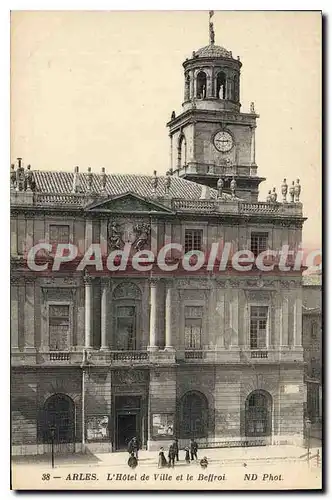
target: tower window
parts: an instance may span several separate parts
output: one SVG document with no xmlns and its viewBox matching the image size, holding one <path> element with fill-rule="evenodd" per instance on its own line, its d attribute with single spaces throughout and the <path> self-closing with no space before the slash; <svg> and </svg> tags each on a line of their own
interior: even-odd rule
<svg viewBox="0 0 332 500">
<path fill-rule="evenodd" d="M 217 76 L 216 87 L 216 97 L 220 99 L 225 99 L 226 97 L 226 77 L 225 73 L 221 72 L 219 72 Z"/>
<path fill-rule="evenodd" d="M 182 167 L 186 165 L 186 140 L 184 135 L 183 134 L 180 138 L 178 145 L 178 168 Z"/>
<path fill-rule="evenodd" d="M 206 97 L 206 86 L 207 78 L 205 72 L 202 72 L 202 71 L 198 73 L 197 78 L 197 82 L 196 97 L 202 99 Z"/>
</svg>

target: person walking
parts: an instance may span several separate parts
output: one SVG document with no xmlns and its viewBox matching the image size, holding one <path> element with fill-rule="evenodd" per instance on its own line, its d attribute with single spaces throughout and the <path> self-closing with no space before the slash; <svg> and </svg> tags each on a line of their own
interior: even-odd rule
<svg viewBox="0 0 332 500">
<path fill-rule="evenodd" d="M 193 439 L 191 439 L 190 444 L 191 460 L 197 460 L 198 458 L 197 454 L 198 448 L 197 442 Z"/>
<path fill-rule="evenodd" d="M 128 452 L 131 453 L 129 454 L 134 453 L 135 458 L 138 459 L 138 455 L 139 445 L 138 441 L 136 437 L 133 437 L 130 441 L 128 445 Z"/>
<path fill-rule="evenodd" d="M 163 468 L 167 467 L 167 461 L 164 454 L 164 449 L 165 448 L 161 447 L 159 452 L 158 467 L 159 468 Z"/>
<path fill-rule="evenodd" d="M 175 452 L 173 444 L 171 444 L 169 448 L 168 456 L 169 460 L 169 462 L 168 466 L 174 468 L 175 462 Z"/>
<path fill-rule="evenodd" d="M 175 453 L 176 461 L 179 461 L 179 450 L 178 439 L 176 438 L 173 443 L 173 445 Z"/>
<path fill-rule="evenodd" d="M 187 464 L 190 464 L 190 456 L 189 451 L 190 451 L 188 447 L 186 447 L 185 450 L 185 460 Z"/>
</svg>

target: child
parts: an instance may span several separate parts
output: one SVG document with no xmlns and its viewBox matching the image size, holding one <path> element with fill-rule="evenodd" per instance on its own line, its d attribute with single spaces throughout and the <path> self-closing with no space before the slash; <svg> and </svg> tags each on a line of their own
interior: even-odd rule
<svg viewBox="0 0 332 500">
<path fill-rule="evenodd" d="M 133 469 L 135 469 L 137 466 L 138 462 L 136 456 L 135 458 L 135 454 L 132 450 L 131 455 L 128 460 L 128 466 L 132 468 Z"/>
<path fill-rule="evenodd" d="M 158 468 L 162 468 L 167 467 L 167 461 L 164 454 L 164 450 L 163 447 L 161 447 L 159 453 Z"/>
</svg>

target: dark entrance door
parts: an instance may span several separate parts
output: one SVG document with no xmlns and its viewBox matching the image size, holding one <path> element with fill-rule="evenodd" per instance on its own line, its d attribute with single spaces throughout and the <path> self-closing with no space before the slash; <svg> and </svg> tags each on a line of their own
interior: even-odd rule
<svg viewBox="0 0 332 500">
<path fill-rule="evenodd" d="M 45 403 L 44 410 L 44 434 L 43 438 L 44 444 L 44 448 L 46 453 L 51 451 L 52 435 L 51 429 L 53 428 L 54 436 L 54 451 L 57 453 L 71 453 L 75 451 L 75 405 L 71 398 L 63 394 L 54 394 L 53 396 L 49 397 Z"/>
<path fill-rule="evenodd" d="M 117 445 L 117 449 L 127 449 L 129 441 L 134 437 L 137 436 L 137 414 L 118 414 L 117 419 L 117 434 L 118 440 Z"/>
<path fill-rule="evenodd" d="M 115 446 L 117 450 L 126 449 L 131 438 L 135 436 L 142 446 L 142 421 L 141 400 L 140 396 L 129 395 L 127 396 L 115 396 L 114 404 L 115 408 L 114 420 L 114 431 L 115 429 L 114 440 Z"/>
</svg>

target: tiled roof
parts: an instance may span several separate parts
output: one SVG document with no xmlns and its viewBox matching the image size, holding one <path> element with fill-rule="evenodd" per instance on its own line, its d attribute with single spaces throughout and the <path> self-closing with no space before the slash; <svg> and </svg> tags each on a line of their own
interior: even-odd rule
<svg viewBox="0 0 332 500">
<path fill-rule="evenodd" d="M 223 47 L 218 45 L 210 44 L 210 45 L 203 47 L 199 49 L 195 52 L 195 55 L 199 57 L 212 57 L 210 58 L 217 57 L 228 58 L 232 58 L 232 53 Z"/>
<path fill-rule="evenodd" d="M 322 284 L 322 275 L 320 274 L 309 274 L 311 275 L 306 275 L 302 277 L 302 282 L 303 286 L 321 286 Z"/>
<path fill-rule="evenodd" d="M 128 174 L 106 174 L 106 191 L 108 195 L 119 195 L 130 191 L 144 197 L 148 197 L 153 192 L 152 187 L 152 182 L 153 176 Z M 36 169 L 33 173 L 36 184 L 37 191 L 47 193 L 68 194 L 72 192 L 74 173 L 63 171 L 37 171 Z M 202 193 L 202 185 L 175 176 L 171 176 L 169 195 L 174 198 L 191 199 L 199 199 Z M 97 174 L 92 174 L 92 190 L 97 193 L 102 193 L 101 175 Z M 161 197 L 165 195 L 166 176 L 159 176 L 156 195 Z M 87 177 L 87 173 L 79 173 L 80 186 L 83 192 L 88 191 Z M 217 198 L 217 190 L 210 188 L 210 198 Z M 231 199 L 230 195 L 223 193 L 223 199 Z"/>
</svg>

